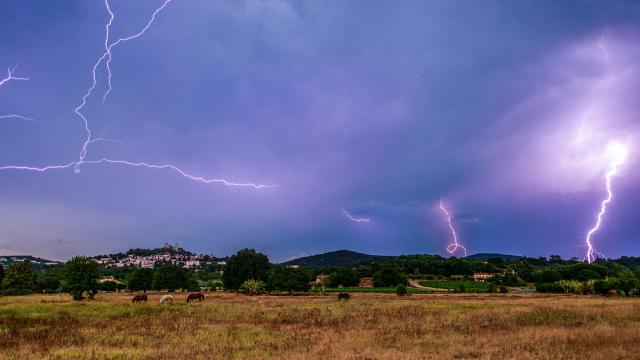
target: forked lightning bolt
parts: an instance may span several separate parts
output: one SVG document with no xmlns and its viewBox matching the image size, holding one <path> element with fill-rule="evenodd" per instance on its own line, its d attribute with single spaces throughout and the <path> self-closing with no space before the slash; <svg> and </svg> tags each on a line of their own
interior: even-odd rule
<svg viewBox="0 0 640 360">
<path fill-rule="evenodd" d="M 92 132 L 90 128 L 89 123 L 85 115 L 82 111 L 86 104 L 87 98 L 90 97 L 97 84 L 97 70 L 101 63 L 106 60 L 106 67 L 108 79 L 108 88 L 103 97 L 103 102 L 112 89 L 111 84 L 112 75 L 110 65 L 112 58 L 112 49 L 122 43 L 140 37 L 148 30 L 155 20 L 157 14 L 169 4 L 173 0 L 165 0 L 163 4 L 153 12 L 152 16 L 143 29 L 135 34 L 121 38 L 110 44 L 110 28 L 115 18 L 115 16 L 109 5 L 109 0 L 105 0 L 105 7 L 110 17 L 108 22 L 105 26 L 105 31 L 104 52 L 94 65 L 92 71 L 92 83 L 82 98 L 81 103 L 73 110 L 83 121 L 87 136 L 81 148 L 78 163 L 73 167 L 76 173 L 80 173 L 80 168 L 84 161 L 89 146 L 92 142 Z"/>
<path fill-rule="evenodd" d="M 93 66 L 92 71 L 91 85 L 82 97 L 81 102 L 73 111 L 82 119 L 86 133 L 86 137 L 81 148 L 79 159 L 65 164 L 49 165 L 40 167 L 16 165 L 2 166 L 0 170 L 16 170 L 42 173 L 53 170 L 60 170 L 73 168 L 75 173 L 79 173 L 82 165 L 87 164 L 95 165 L 99 164 L 120 165 L 150 169 L 168 169 L 188 179 L 206 184 L 213 183 L 220 183 L 226 186 L 239 187 L 249 187 L 257 189 L 270 188 L 275 186 L 250 183 L 239 183 L 217 178 L 206 178 L 190 174 L 176 166 L 171 164 L 163 164 L 159 165 L 133 161 L 108 159 L 86 160 L 87 151 L 90 144 L 100 141 L 118 142 L 116 140 L 106 139 L 101 136 L 94 138 L 87 118 L 82 111 L 86 105 L 87 99 L 91 96 L 97 85 L 97 70 L 104 61 L 108 79 L 108 87 L 103 97 L 103 102 L 112 89 L 111 84 L 112 74 L 110 66 L 113 54 L 112 50 L 121 43 L 140 37 L 150 28 L 159 12 L 163 10 L 172 0 L 166 0 L 154 12 L 144 27 L 135 34 L 120 38 L 110 43 L 110 29 L 115 17 L 108 0 L 104 0 L 104 4 L 109 15 L 109 20 L 105 26 L 104 52 Z M 14 69 L 8 69 L 8 77 L 0 81 L 0 86 L 11 80 L 27 80 L 29 79 L 13 76 Z M 5 119 L 12 117 L 35 121 L 36 120 L 18 115 L 5 115 Z"/>
<path fill-rule="evenodd" d="M 626 147 L 618 143 L 612 143 L 609 148 L 610 152 L 613 156 L 610 168 L 605 175 L 605 181 L 607 196 L 601 203 L 600 210 L 597 216 L 596 223 L 588 232 L 586 236 L 586 243 L 587 247 L 586 260 L 590 263 L 596 259 L 597 257 L 602 255 L 594 249 L 592 242 L 592 237 L 600 228 L 603 217 L 606 214 L 607 206 L 612 200 L 613 196 L 612 185 L 611 183 L 612 179 L 617 173 L 619 166 L 623 164 L 628 154 Z"/>
<path fill-rule="evenodd" d="M 465 256 L 467 256 L 467 249 L 463 246 L 458 243 L 457 235 L 452 223 L 451 216 L 444 204 L 442 200 L 440 202 L 440 208 L 443 212 L 447 219 L 449 229 L 450 229 L 454 242 L 448 245 L 446 249 L 451 255 L 460 247 L 463 251 Z"/>
<path fill-rule="evenodd" d="M 370 218 L 360 218 L 352 216 L 346 209 L 342 209 L 343 214 L 347 217 L 346 218 L 352 221 L 360 223 L 366 223 L 370 222 Z"/>
<path fill-rule="evenodd" d="M 7 68 L 7 75 L 4 79 L 0 80 L 0 86 L 5 84 L 12 80 L 19 81 L 26 81 L 30 79 L 27 77 L 17 77 L 13 75 L 17 66 L 16 64 L 13 68 Z M 9 114 L 5 115 L 0 115 L 0 119 L 7 119 L 14 118 L 33 122 L 37 122 L 35 119 L 24 116 L 17 114 Z"/>
</svg>

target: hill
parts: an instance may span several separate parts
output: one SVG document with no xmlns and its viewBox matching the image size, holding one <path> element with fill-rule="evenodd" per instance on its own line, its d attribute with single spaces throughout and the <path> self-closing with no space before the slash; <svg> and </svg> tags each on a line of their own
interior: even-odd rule
<svg viewBox="0 0 640 360">
<path fill-rule="evenodd" d="M 60 265 L 62 263 L 58 261 L 50 260 L 36 257 L 29 255 L 12 255 L 8 256 L 0 256 L 0 265 L 7 269 L 10 265 L 15 262 L 19 262 L 28 261 L 32 263 L 32 267 L 36 270 L 44 267 Z"/>
<path fill-rule="evenodd" d="M 383 256 L 360 253 L 348 250 L 340 250 L 331 252 L 309 256 L 296 259 L 282 263 L 284 265 L 297 265 L 312 268 L 335 267 L 353 266 L 368 261 L 376 259 L 388 258 L 391 256 Z"/>
<path fill-rule="evenodd" d="M 479 253 L 471 255 L 470 255 L 464 258 L 469 259 L 477 260 L 484 261 L 485 261 L 492 258 L 501 258 L 504 260 L 516 260 L 521 259 L 524 257 L 522 256 L 505 254 L 495 253 Z"/>
</svg>

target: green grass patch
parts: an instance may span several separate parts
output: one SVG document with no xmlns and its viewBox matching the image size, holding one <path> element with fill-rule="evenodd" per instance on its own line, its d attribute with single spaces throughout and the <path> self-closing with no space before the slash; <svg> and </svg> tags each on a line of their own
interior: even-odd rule
<svg viewBox="0 0 640 360">
<path fill-rule="evenodd" d="M 427 287 L 440 288 L 444 289 L 448 289 L 456 291 L 460 291 L 460 286 L 464 285 L 465 292 L 487 292 L 489 288 L 489 284 L 482 282 L 471 281 L 465 280 L 431 280 L 427 281 L 421 281 L 420 285 Z"/>
</svg>

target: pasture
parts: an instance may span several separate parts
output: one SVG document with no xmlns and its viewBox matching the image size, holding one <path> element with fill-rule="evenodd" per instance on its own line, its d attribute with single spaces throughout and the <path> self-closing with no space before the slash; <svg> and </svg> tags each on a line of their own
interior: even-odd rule
<svg viewBox="0 0 640 360">
<path fill-rule="evenodd" d="M 629 359 L 640 357 L 640 298 L 545 295 L 481 294 L 415 294 L 403 298 L 390 294 L 352 293 L 351 300 L 338 303 L 336 294 L 300 296 L 247 296 L 230 293 L 207 293 L 204 301 L 186 304 L 187 294 L 175 292 L 173 304 L 160 304 L 159 300 L 165 293 L 149 293 L 147 303 L 131 304 L 132 294 L 98 294 L 94 301 L 73 302 L 67 294 L 0 297 L 0 357 L 4 359 L 513 359 Z"/>
</svg>

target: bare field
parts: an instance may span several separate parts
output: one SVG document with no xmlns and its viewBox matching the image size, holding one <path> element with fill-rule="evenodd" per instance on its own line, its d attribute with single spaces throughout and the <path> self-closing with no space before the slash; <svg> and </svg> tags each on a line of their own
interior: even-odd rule
<svg viewBox="0 0 640 360">
<path fill-rule="evenodd" d="M 263 296 L 251 297 L 230 293 L 208 293 L 202 303 L 186 304 L 186 294 L 174 294 L 175 303 L 161 306 L 158 302 L 163 293 L 150 293 L 148 304 L 131 304 L 132 294 L 99 294 L 94 301 L 73 302 L 68 294 L 0 297 L 0 357 L 6 359 L 341 359 L 640 359 L 640 298 L 618 298 L 548 295 L 471 294 L 417 294 L 401 298 L 394 295 L 364 293 L 352 294 L 351 301 L 339 303 L 334 295 L 290 296 Z"/>
</svg>

